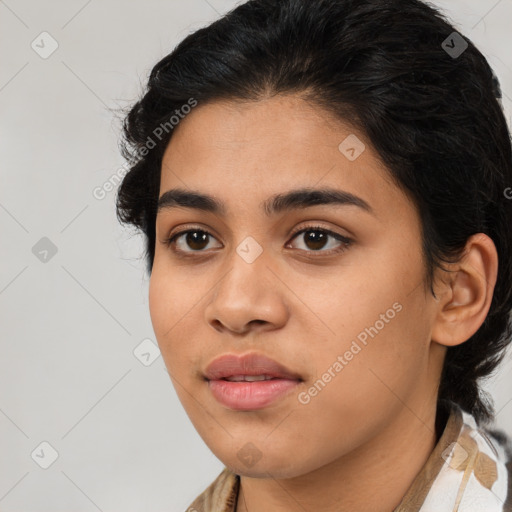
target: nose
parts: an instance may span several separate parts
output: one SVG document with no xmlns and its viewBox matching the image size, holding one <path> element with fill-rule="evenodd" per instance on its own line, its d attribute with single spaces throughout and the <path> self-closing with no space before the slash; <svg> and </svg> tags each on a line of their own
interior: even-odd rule
<svg viewBox="0 0 512 512">
<path fill-rule="evenodd" d="M 269 261 L 264 252 L 255 260 L 249 263 L 234 250 L 233 254 L 228 263 L 228 270 L 221 276 L 205 309 L 205 318 L 209 325 L 219 332 L 230 332 L 238 334 L 243 334 L 252 330 L 272 330 L 282 327 L 287 321 L 289 314 L 286 298 L 286 287 L 276 275 L 276 271 L 268 267 Z"/>
</svg>

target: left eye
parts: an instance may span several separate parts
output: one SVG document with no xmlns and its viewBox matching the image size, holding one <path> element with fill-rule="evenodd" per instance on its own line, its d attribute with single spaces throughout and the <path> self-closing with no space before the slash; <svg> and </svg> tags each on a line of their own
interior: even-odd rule
<svg viewBox="0 0 512 512">
<path fill-rule="evenodd" d="M 298 238 L 303 240 L 303 244 L 307 247 L 299 247 L 300 249 L 317 252 L 321 249 L 327 248 L 327 251 L 320 251 L 321 252 L 330 252 L 330 250 L 339 250 L 340 246 L 342 250 L 344 249 L 350 244 L 351 240 L 339 234 L 320 227 L 309 227 L 296 232 L 292 239 Z M 331 247 L 326 247 L 329 238 L 333 239 L 339 243 L 334 242 L 334 247 L 331 243 Z M 307 235 L 305 236 L 299 237 L 299 235 Z"/>
</svg>

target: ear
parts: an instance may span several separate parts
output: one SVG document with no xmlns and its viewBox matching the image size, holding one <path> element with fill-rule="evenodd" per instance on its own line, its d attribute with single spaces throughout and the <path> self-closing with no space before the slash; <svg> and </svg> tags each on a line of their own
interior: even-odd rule
<svg viewBox="0 0 512 512">
<path fill-rule="evenodd" d="M 433 341 L 445 346 L 456 346 L 466 341 L 475 334 L 483 323 L 489 311 L 497 278 L 498 266 L 498 257 L 495 245 L 489 237 L 481 232 L 470 237 L 467 242 L 464 253 L 458 262 L 448 265 L 449 272 L 436 292 L 437 299 L 436 314 L 431 337 Z M 436 269 L 440 272 L 446 274 L 442 269 Z"/>
</svg>

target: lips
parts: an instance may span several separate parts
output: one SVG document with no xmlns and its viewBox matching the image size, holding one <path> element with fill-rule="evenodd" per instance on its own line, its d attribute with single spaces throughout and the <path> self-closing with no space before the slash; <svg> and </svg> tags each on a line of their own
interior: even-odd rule
<svg viewBox="0 0 512 512">
<path fill-rule="evenodd" d="M 240 356 L 232 354 L 225 354 L 212 361 L 208 366 L 204 375 L 210 391 L 215 399 L 223 406 L 233 410 L 242 411 L 252 411 L 264 408 L 286 397 L 302 383 L 303 379 L 296 373 L 290 370 L 276 361 L 257 353 L 251 353 Z"/>
<path fill-rule="evenodd" d="M 253 353 L 243 355 L 225 354 L 213 360 L 206 368 L 204 375 L 207 380 L 218 380 L 222 379 L 235 381 L 238 380 L 245 380 L 249 381 L 258 380 L 262 380 L 265 376 L 265 380 L 276 379 L 282 379 L 302 381 L 300 375 L 290 370 L 276 361 L 260 354 Z M 257 377 L 257 379 L 251 379 L 251 377 Z"/>
</svg>

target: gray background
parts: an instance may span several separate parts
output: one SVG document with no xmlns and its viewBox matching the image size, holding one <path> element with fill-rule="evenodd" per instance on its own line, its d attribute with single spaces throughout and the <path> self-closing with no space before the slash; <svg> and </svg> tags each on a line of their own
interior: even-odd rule
<svg viewBox="0 0 512 512">
<path fill-rule="evenodd" d="M 119 227 L 114 212 L 115 190 L 99 201 L 92 194 L 124 164 L 117 147 L 119 124 L 109 109 L 127 106 L 135 100 L 152 66 L 190 32 L 212 21 L 235 5 L 233 0 L 157 0 L 133 2 L 86 0 L 52 1 L 12 0 L 0 3 L 0 109 L 1 186 L 0 191 L 0 327 L 1 331 L 0 388 L 0 504 L 1 512 L 60 511 L 183 511 L 224 467 L 201 441 L 180 405 L 157 350 L 149 316 L 141 237 Z M 510 123 L 512 88 L 512 0 L 450 0 L 435 2 L 446 10 L 462 34 L 472 39 L 489 60 L 501 82 L 507 116 Z M 512 435 L 512 359 L 510 355 L 500 371 L 487 385 L 495 400 L 499 425 Z M 44 55 L 55 43 L 41 32 L 48 32 L 59 46 L 51 56 Z M 52 449 L 41 442 L 49 443 L 59 456 L 46 470 L 40 466 L 52 462 Z"/>
</svg>

